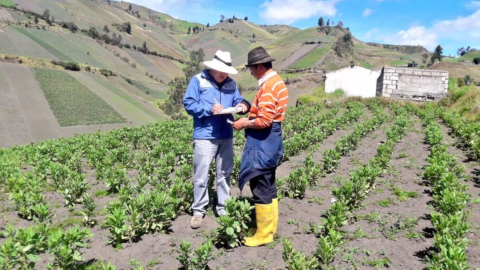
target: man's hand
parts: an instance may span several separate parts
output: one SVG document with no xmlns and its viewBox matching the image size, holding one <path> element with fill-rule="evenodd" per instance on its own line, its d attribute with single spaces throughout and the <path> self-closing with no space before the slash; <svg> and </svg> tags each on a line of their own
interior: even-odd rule
<svg viewBox="0 0 480 270">
<path fill-rule="evenodd" d="M 243 113 L 247 112 L 248 108 L 244 103 L 241 103 L 235 107 L 240 107 L 242 109 L 242 113 Z"/>
<path fill-rule="evenodd" d="M 232 127 L 236 130 L 241 130 L 245 128 L 250 124 L 250 120 L 247 118 L 239 118 L 239 119 L 235 121 L 232 125 Z"/>
<path fill-rule="evenodd" d="M 222 105 L 217 103 L 218 104 L 213 105 L 212 109 L 212 113 L 215 114 L 219 113 L 224 109 Z"/>
</svg>

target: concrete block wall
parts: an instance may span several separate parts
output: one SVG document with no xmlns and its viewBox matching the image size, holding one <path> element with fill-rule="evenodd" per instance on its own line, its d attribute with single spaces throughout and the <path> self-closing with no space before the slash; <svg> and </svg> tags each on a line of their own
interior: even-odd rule
<svg viewBox="0 0 480 270">
<path fill-rule="evenodd" d="M 403 98 L 421 100 L 434 100 L 442 98 L 447 94 L 448 88 L 448 78 L 449 74 L 447 71 L 433 70 L 426 70 L 402 68 L 385 67 L 382 71 L 381 75 L 377 82 L 377 96 L 381 95 L 387 97 Z"/>
</svg>

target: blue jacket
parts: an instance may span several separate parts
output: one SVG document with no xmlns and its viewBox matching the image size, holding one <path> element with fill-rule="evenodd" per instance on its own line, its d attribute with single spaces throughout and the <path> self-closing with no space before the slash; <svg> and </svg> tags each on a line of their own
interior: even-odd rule
<svg viewBox="0 0 480 270">
<path fill-rule="evenodd" d="M 215 103 L 215 99 L 225 108 L 234 107 L 243 102 L 250 108 L 250 104 L 241 96 L 234 80 L 229 77 L 226 78 L 221 89 L 219 89 L 216 82 L 210 75 L 207 70 L 203 70 L 200 74 L 195 75 L 190 81 L 187 88 L 183 101 L 184 107 L 188 114 L 193 116 L 193 122 L 194 126 L 193 139 L 228 139 L 233 138 L 233 129 L 226 119 L 234 120 L 233 115 L 229 114 L 221 115 L 213 115 L 212 108 Z"/>
</svg>

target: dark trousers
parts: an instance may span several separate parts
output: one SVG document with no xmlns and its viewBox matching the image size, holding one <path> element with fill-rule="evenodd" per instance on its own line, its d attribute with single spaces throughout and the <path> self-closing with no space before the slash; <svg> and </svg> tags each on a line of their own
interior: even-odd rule
<svg viewBox="0 0 480 270">
<path fill-rule="evenodd" d="M 265 174 L 260 175 L 253 178 L 249 181 L 252 194 L 253 194 L 253 202 L 256 204 L 272 204 L 272 199 L 277 198 L 277 192 L 276 183 L 275 170 L 273 173 Z"/>
</svg>

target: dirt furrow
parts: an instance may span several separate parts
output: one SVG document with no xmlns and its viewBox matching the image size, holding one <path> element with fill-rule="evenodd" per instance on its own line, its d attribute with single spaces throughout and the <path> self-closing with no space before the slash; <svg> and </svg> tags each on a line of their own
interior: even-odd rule
<svg viewBox="0 0 480 270">
<path fill-rule="evenodd" d="M 333 263 L 341 267 L 356 265 L 362 269 L 369 266 L 384 267 L 389 267 L 393 269 L 421 269 L 425 266 L 424 255 L 433 242 L 432 233 L 432 226 L 428 218 L 430 211 L 428 205 L 431 200 L 428 188 L 422 185 L 423 168 L 426 164 L 429 151 L 428 145 L 424 144 L 423 128 L 419 119 L 415 117 L 412 124 L 412 128 L 400 142 L 395 146 L 390 165 L 386 172 L 378 179 L 376 187 L 363 203 L 364 207 L 354 212 L 355 222 L 342 228 L 347 231 L 347 241 Z"/>
</svg>

